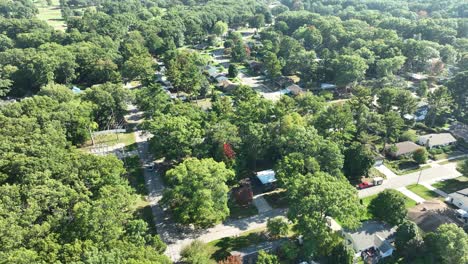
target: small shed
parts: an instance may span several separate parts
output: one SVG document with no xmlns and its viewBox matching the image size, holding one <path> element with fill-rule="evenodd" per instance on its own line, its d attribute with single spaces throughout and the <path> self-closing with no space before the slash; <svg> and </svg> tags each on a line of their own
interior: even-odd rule
<svg viewBox="0 0 468 264">
<path fill-rule="evenodd" d="M 331 90 L 336 89 L 337 86 L 335 84 L 325 83 L 321 83 L 320 85 L 320 89 L 323 90 Z"/>
<path fill-rule="evenodd" d="M 276 188 L 276 184 L 277 180 L 275 176 L 275 172 L 271 169 L 268 170 L 260 171 L 256 173 L 256 176 L 257 178 L 260 182 L 264 190 L 272 189 Z"/>
</svg>

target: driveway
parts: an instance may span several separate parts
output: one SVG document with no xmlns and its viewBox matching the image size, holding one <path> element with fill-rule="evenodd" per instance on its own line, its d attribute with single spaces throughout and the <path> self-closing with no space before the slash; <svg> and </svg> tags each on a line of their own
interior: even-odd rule
<svg viewBox="0 0 468 264">
<path fill-rule="evenodd" d="M 362 190 L 358 192 L 360 198 L 371 196 L 379 193 L 386 189 L 396 189 L 417 183 L 420 172 L 416 172 L 400 176 L 385 180 L 383 184 L 378 186 Z M 456 163 L 448 163 L 440 166 L 422 170 L 420 182 L 428 182 L 454 178 L 461 176 L 461 173 L 456 170 Z"/>
</svg>

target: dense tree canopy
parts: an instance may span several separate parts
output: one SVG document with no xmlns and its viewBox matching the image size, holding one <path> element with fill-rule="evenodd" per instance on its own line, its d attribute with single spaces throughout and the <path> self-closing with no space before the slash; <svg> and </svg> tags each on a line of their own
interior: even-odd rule
<svg viewBox="0 0 468 264">
<path fill-rule="evenodd" d="M 204 159 L 200 160 L 192 158 L 186 160 L 171 170 L 167 172 L 166 177 L 171 187 L 164 192 L 163 202 L 172 209 L 175 218 L 178 222 L 186 224 L 193 224 L 198 227 L 205 227 L 210 226 L 223 220 L 228 216 L 229 212 L 227 205 L 227 198 L 228 189 L 226 182 L 234 178 L 234 174 L 232 170 L 226 169 L 224 163 L 218 163 L 211 159 Z"/>
</svg>

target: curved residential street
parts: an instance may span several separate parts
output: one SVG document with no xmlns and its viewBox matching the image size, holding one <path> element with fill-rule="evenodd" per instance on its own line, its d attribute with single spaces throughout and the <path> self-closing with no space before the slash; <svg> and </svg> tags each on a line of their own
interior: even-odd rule
<svg viewBox="0 0 468 264">
<path fill-rule="evenodd" d="M 147 140 L 152 136 L 138 129 L 135 134 L 139 155 L 143 165 L 145 181 L 148 189 L 148 194 L 147 198 L 152 209 L 154 220 L 158 233 L 167 245 L 166 255 L 176 262 L 180 259 L 180 250 L 191 242 L 196 239 L 200 240 L 204 242 L 208 242 L 222 238 L 239 235 L 247 231 L 266 227 L 267 220 L 274 217 L 286 215 L 287 209 L 274 209 L 262 212 L 254 216 L 242 219 L 226 221 L 211 228 L 204 230 L 195 230 L 175 224 L 171 219 L 169 213 L 159 205 L 164 188 L 164 184 L 161 176 L 155 171 L 148 168 L 152 166 L 152 160 L 149 152 Z M 405 175 L 397 176 L 386 167 L 378 170 L 391 173 L 387 178 L 382 185 L 358 191 L 360 199 L 366 197 L 377 194 L 386 189 L 398 189 L 418 182 L 419 171 Z M 419 182 L 423 184 L 431 183 L 442 180 L 454 178 L 461 175 L 456 169 L 456 163 L 449 163 L 442 165 L 438 164 L 422 171 Z M 129 105 L 131 113 L 126 117 L 135 123 L 139 123 L 143 122 L 144 118 L 141 112 L 133 106 Z"/>
</svg>

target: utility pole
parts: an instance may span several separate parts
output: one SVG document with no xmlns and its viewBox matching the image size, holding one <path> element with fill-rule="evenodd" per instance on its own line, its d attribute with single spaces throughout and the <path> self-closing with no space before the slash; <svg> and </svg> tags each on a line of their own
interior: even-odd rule
<svg viewBox="0 0 468 264">
<path fill-rule="evenodd" d="M 423 169 L 421 168 L 418 178 L 417 183 L 418 186 L 419 184 L 419 183 L 422 173 Z"/>
</svg>

